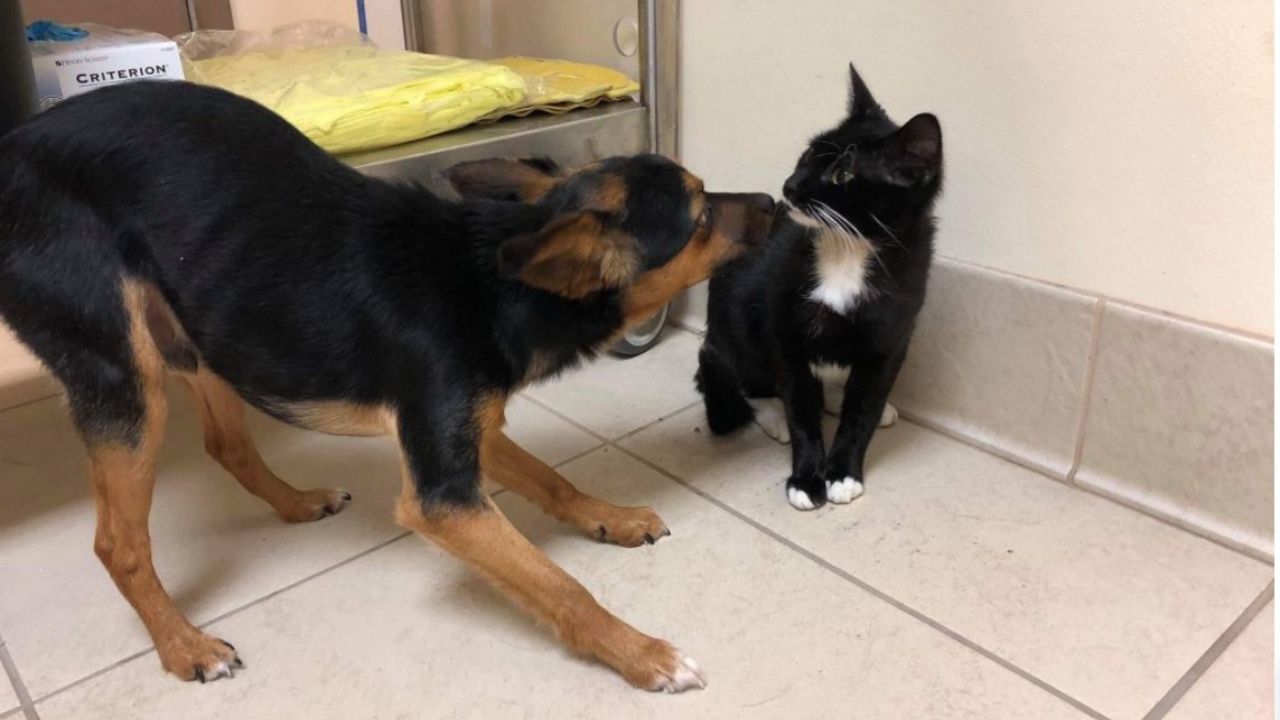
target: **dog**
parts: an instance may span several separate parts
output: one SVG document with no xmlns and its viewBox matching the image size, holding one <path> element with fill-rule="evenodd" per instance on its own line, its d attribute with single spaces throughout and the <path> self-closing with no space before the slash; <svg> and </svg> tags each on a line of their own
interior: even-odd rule
<svg viewBox="0 0 1280 720">
<path fill-rule="evenodd" d="M 774 204 L 766 195 L 707 193 L 701 181 L 670 160 L 652 154 L 604 160 L 572 173 L 548 161 L 489 160 L 462 164 L 448 173 L 462 199 L 440 197 L 419 186 L 369 179 L 327 155 L 273 112 L 224 91 L 185 83 L 144 81 L 99 89 L 59 104 L 0 139 L 0 315 L 64 385 L 72 418 L 87 448 L 97 518 L 94 551 L 155 642 L 162 667 L 180 678 L 203 682 L 231 675 L 241 663 L 235 647 L 192 626 L 165 590 L 152 565 L 147 519 L 166 417 L 165 376 L 177 373 L 195 394 L 208 454 L 287 522 L 316 520 L 340 511 L 352 496 L 339 489 L 296 490 L 268 469 L 245 429 L 246 404 L 291 424 L 333 434 L 390 435 L 402 451 L 403 485 L 394 510 L 397 522 L 464 560 L 552 629 L 568 648 L 601 661 L 639 688 L 674 692 L 705 685 L 697 664 L 666 641 L 643 634 L 618 619 L 520 534 L 480 489 L 482 473 L 601 540 L 629 547 L 656 541 L 670 531 L 647 507 L 618 507 L 582 493 L 503 434 L 504 405 L 515 390 L 569 369 L 660 309 L 669 299 L 766 237 Z"/>
</svg>

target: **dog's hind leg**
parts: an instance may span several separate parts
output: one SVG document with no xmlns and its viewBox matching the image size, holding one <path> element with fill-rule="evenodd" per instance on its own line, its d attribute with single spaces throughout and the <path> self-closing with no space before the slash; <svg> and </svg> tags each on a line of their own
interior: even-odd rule
<svg viewBox="0 0 1280 720">
<path fill-rule="evenodd" d="M 657 514 L 649 507 L 619 507 L 582 493 L 553 469 L 517 445 L 498 429 L 490 429 L 482 440 L 480 457 L 482 470 L 488 477 L 539 505 L 543 510 L 560 520 L 572 523 L 596 539 L 631 547 L 653 542 L 671 533 Z"/>
<path fill-rule="evenodd" d="M 207 452 L 249 492 L 267 502 L 281 518 L 289 522 L 312 521 L 337 513 L 351 500 L 351 494 L 339 489 L 298 490 L 275 475 L 263 460 L 245 426 L 246 404 L 227 383 L 204 369 L 182 377 L 194 394 L 204 433 L 204 442 Z"/>
<path fill-rule="evenodd" d="M 133 358 L 114 367 L 100 367 L 97 372 L 78 372 L 64 377 L 73 411 L 89 450 L 89 473 L 97 511 L 97 528 L 93 548 L 122 593 L 135 609 L 152 637 L 163 667 L 183 679 L 204 681 L 230 675 L 240 661 L 232 646 L 195 628 L 182 614 L 159 581 L 153 566 L 148 521 L 155 479 L 155 459 L 163 438 L 167 409 L 163 385 L 165 362 L 147 330 L 145 316 L 146 293 L 140 286 L 125 281 L 122 300 L 128 317 L 128 338 L 119 340 Z"/>
</svg>

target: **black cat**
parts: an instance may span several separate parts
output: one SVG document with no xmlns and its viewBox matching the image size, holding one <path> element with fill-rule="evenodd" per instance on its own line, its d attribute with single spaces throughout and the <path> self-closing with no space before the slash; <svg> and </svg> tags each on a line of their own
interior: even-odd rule
<svg viewBox="0 0 1280 720">
<path fill-rule="evenodd" d="M 919 114 L 900 127 L 891 121 L 850 64 L 852 88 L 847 119 L 812 140 L 783 189 L 789 208 L 780 210 L 766 247 L 720 269 L 711 279 L 707 336 L 699 356 L 697 386 L 703 394 L 710 430 L 724 435 L 756 419 L 774 439 L 792 442 L 792 474 L 787 483 L 788 500 L 802 511 L 830 502 L 847 503 L 862 494 L 864 454 L 883 413 L 888 423 L 895 414 L 885 401 L 900 369 L 926 291 L 935 229 L 932 208 L 942 186 L 942 142 L 940 124 L 932 114 Z M 821 426 L 823 386 L 816 374 L 825 365 L 850 371 L 840 406 L 840 425 L 830 452 L 825 452 Z M 785 407 L 785 424 L 774 428 L 755 399 L 778 398 Z"/>
</svg>

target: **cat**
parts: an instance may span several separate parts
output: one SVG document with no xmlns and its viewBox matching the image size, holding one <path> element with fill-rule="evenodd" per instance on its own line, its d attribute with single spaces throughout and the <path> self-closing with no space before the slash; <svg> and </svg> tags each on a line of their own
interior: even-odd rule
<svg viewBox="0 0 1280 720">
<path fill-rule="evenodd" d="M 886 399 L 901 367 L 925 294 L 933 253 L 935 222 L 932 211 L 943 181 L 942 133 L 934 114 L 918 114 L 900 127 L 887 116 L 851 63 L 848 115 L 840 124 L 812 139 L 786 183 L 771 234 L 764 247 L 727 265 L 711 276 L 707 328 L 695 381 L 703 397 L 710 431 L 722 436 L 757 420 L 769 435 L 792 447 L 792 471 L 786 482 L 788 501 L 799 510 L 811 510 L 828 502 L 848 503 L 863 493 L 865 452 L 877 425 L 896 416 Z M 832 367 L 850 371 L 839 406 L 839 427 L 830 451 L 825 451 L 821 423 L 824 399 L 819 377 Z M 768 398 L 780 398 L 786 416 L 768 417 Z"/>
</svg>

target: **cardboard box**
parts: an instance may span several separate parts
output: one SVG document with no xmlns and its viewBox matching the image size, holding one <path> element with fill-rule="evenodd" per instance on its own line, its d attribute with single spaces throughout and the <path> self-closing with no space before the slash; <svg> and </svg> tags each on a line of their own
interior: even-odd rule
<svg viewBox="0 0 1280 720">
<path fill-rule="evenodd" d="M 158 34 L 132 30 L 122 30 L 86 23 L 77 26 L 89 32 L 86 37 L 69 41 L 29 41 L 40 109 L 45 109 L 62 100 L 103 86 L 142 79 L 184 80 L 181 58 L 176 43 Z"/>
</svg>

